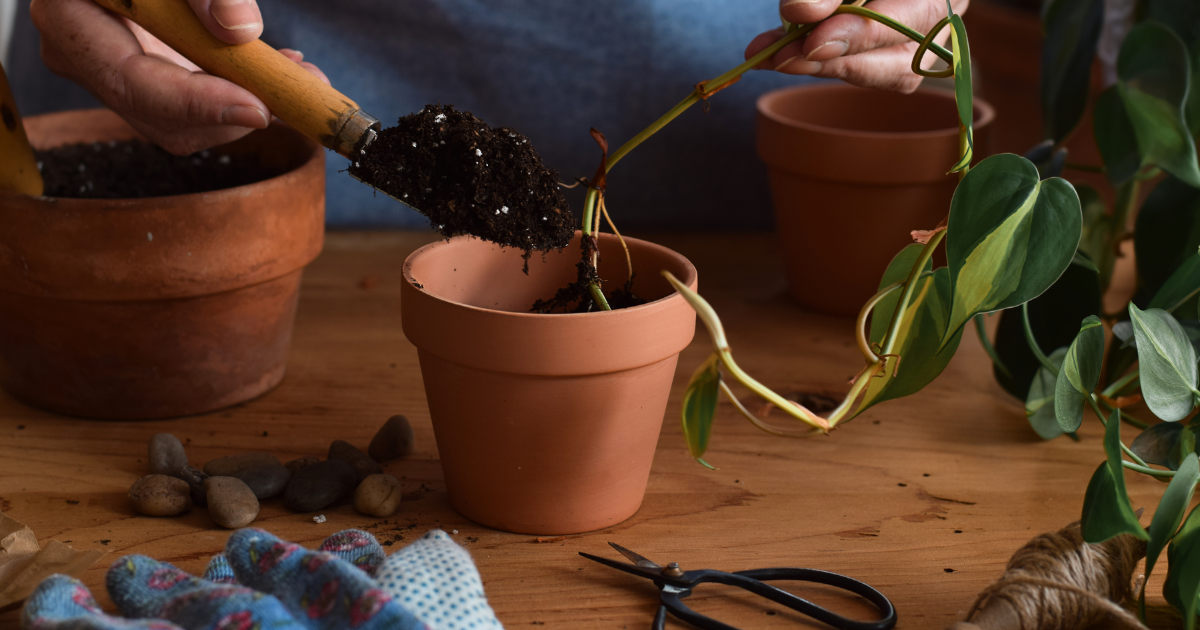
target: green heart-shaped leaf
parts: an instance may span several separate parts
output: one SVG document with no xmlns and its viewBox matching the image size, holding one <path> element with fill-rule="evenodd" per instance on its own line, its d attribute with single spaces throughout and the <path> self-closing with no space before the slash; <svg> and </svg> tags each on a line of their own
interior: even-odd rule
<svg viewBox="0 0 1200 630">
<path fill-rule="evenodd" d="M 1197 601 L 1200 596 L 1200 515 L 1200 506 L 1191 511 L 1182 528 L 1177 532 L 1168 548 L 1168 558 L 1169 570 L 1163 589 L 1163 593 L 1168 602 L 1183 613 L 1186 630 L 1194 630 L 1196 617 Z"/>
<path fill-rule="evenodd" d="M 969 46 L 967 34 L 962 18 L 954 12 L 949 0 L 947 0 L 947 8 L 950 16 L 951 40 L 953 52 L 954 86 L 956 104 L 962 128 L 966 130 L 967 145 L 959 161 L 950 169 L 951 173 L 958 172 L 970 165 L 973 158 L 973 92 Z"/>
<path fill-rule="evenodd" d="M 961 337 L 961 331 L 954 335 L 945 349 L 938 351 L 947 324 L 949 291 L 949 274 L 947 268 L 940 268 L 931 275 L 919 278 L 897 332 L 897 340 L 893 347 L 900 358 L 889 357 L 882 374 L 871 380 L 863 399 L 856 411 L 856 415 L 877 403 L 913 394 L 921 390 L 940 374 L 953 356 Z M 901 291 L 897 290 L 876 305 L 872 318 L 870 336 L 872 343 L 882 344 L 898 305 Z M 923 247 L 913 243 L 894 257 L 881 281 L 880 289 L 907 278 Z M 924 272 L 932 266 L 927 262 Z"/>
<path fill-rule="evenodd" d="M 1190 86 L 1187 103 L 1185 107 L 1185 117 L 1193 137 L 1200 134 L 1200 4 L 1194 0 L 1149 0 L 1146 5 L 1146 19 L 1170 27 L 1180 38 L 1189 50 L 1191 73 Z"/>
<path fill-rule="evenodd" d="M 1074 323 L 1090 315 L 1101 314 L 1101 291 L 1095 266 L 1083 256 L 1076 256 L 1061 277 L 1043 294 L 1028 303 L 1029 319 L 1034 335 L 1043 349 L 1067 347 L 1077 335 L 1078 328 Z M 997 380 L 1006 391 L 1021 400 L 1028 400 L 1031 383 L 1042 365 L 1032 353 L 1025 338 L 1022 313 L 1019 308 L 1002 311 L 996 330 L 994 345 L 998 356 L 1010 372 L 1012 378 L 994 370 Z M 1050 380 L 1046 395 L 1051 397 L 1057 373 L 1049 374 Z M 1057 425 L 1052 406 L 1048 409 L 1051 423 Z"/>
<path fill-rule="evenodd" d="M 1200 292 L 1200 256 L 1192 256 L 1185 260 L 1160 288 L 1148 305 L 1149 308 L 1160 308 L 1175 315 L 1177 319 L 1183 318 L 1196 319 L 1198 303 L 1194 299 Z"/>
<path fill-rule="evenodd" d="M 948 222 L 947 251 L 952 290 L 951 315 L 943 346 L 976 314 L 1019 305 L 1042 294 L 1059 278 L 1070 263 L 1080 240 L 1082 217 L 1079 199 L 1071 185 L 1060 178 L 1040 180 L 1035 166 L 1024 158 L 1009 153 L 986 158 L 963 178 L 954 195 Z"/>
<path fill-rule="evenodd" d="M 1100 543 L 1122 534 L 1131 534 L 1143 540 L 1148 539 L 1148 535 L 1138 522 L 1138 518 L 1131 507 L 1127 493 L 1121 462 L 1119 411 L 1115 410 L 1107 422 L 1104 443 L 1107 460 L 1098 467 L 1089 483 L 1085 496 L 1081 521 L 1081 533 L 1085 541 L 1091 543 Z"/>
<path fill-rule="evenodd" d="M 1174 177 L 1168 177 L 1159 183 L 1147 197 L 1138 214 L 1134 230 L 1134 244 L 1140 285 L 1147 296 L 1161 292 L 1167 281 L 1185 264 L 1198 258 L 1197 249 L 1200 245 L 1200 190 Z M 1177 317 L 1195 316 L 1190 307 L 1176 313 Z M 1152 302 L 1149 306 L 1168 309 L 1162 302 Z"/>
<path fill-rule="evenodd" d="M 1064 432 L 1076 432 L 1081 425 L 1086 402 L 1099 381 L 1104 355 L 1104 328 L 1098 317 L 1093 315 L 1083 320 L 1078 334 L 1066 353 L 1057 376 L 1054 397 L 1054 408 L 1058 423 Z"/>
<path fill-rule="evenodd" d="M 1160 553 L 1175 534 L 1191 501 L 1195 489 L 1200 477 L 1200 460 L 1194 451 L 1187 455 L 1171 480 L 1156 509 L 1149 530 L 1149 540 L 1147 546 L 1145 576 L 1150 577 Z M 1144 585 L 1139 600 L 1139 607 L 1144 611 Z"/>
<path fill-rule="evenodd" d="M 1062 435 L 1064 432 L 1056 417 L 1055 408 L 1055 392 L 1058 370 L 1050 371 L 1043 365 L 1037 372 L 1029 388 L 1025 404 L 1027 418 L 1035 432 L 1043 439 L 1048 440 Z M 1067 352 L 1067 347 L 1060 347 L 1047 357 L 1052 364 L 1060 367 Z"/>
<path fill-rule="evenodd" d="M 1116 259 L 1115 241 L 1122 227 L 1115 216 L 1107 213 L 1106 205 L 1097 190 L 1090 185 L 1075 183 L 1075 187 L 1080 199 L 1082 210 L 1082 233 L 1079 245 L 1079 251 L 1089 258 L 1097 268 L 1101 288 L 1107 288 L 1110 282 Z"/>
<path fill-rule="evenodd" d="M 1095 140 L 1105 166 L 1105 174 L 1114 187 L 1122 186 L 1136 175 L 1142 164 L 1138 146 L 1137 134 L 1129 117 L 1118 87 L 1114 84 L 1100 94 L 1093 106 L 1093 132 Z"/>
<path fill-rule="evenodd" d="M 1192 134 L 1184 119 L 1184 107 L 1188 92 L 1191 72 L 1187 48 L 1175 33 L 1163 25 L 1151 22 L 1144 22 L 1134 26 L 1124 41 L 1118 57 L 1117 68 L 1119 80 L 1117 86 L 1136 135 L 1141 164 L 1154 164 L 1193 186 L 1200 187 L 1200 167 Z"/>
<path fill-rule="evenodd" d="M 1042 5 L 1043 38 L 1041 64 L 1041 84 L 1042 112 L 1046 136 L 1058 144 L 1078 125 L 1086 106 L 1089 93 L 1091 69 L 1103 20 L 1103 0 L 1049 0 Z"/>
<path fill-rule="evenodd" d="M 707 467 L 713 468 L 701 458 L 707 449 L 717 404 L 721 376 L 719 370 L 720 361 L 718 355 L 712 354 L 694 373 L 684 394 L 682 417 L 683 432 L 691 454 L 700 463 Z"/>
<path fill-rule="evenodd" d="M 1137 344 L 1137 353 L 1140 366 L 1140 379 L 1143 396 L 1150 410 L 1161 419 L 1174 422 L 1183 419 L 1191 412 L 1200 393 L 1196 390 L 1198 374 L 1196 352 L 1187 334 L 1172 315 L 1160 309 L 1141 310 L 1135 304 L 1129 303 L 1129 310 Z"/>
<path fill-rule="evenodd" d="M 1176 422 L 1164 422 L 1150 426 L 1141 432 L 1130 445 L 1130 450 L 1148 464 L 1164 466 L 1174 469 L 1171 464 L 1175 450 L 1185 426 Z"/>
</svg>

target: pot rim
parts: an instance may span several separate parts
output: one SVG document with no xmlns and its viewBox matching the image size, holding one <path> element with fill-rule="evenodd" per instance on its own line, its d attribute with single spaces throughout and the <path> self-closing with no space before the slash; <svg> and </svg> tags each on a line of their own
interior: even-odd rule
<svg viewBox="0 0 1200 630">
<path fill-rule="evenodd" d="M 760 96 L 756 102 L 757 113 L 762 117 L 778 125 L 830 135 L 859 138 L 938 139 L 958 135 L 958 127 L 946 127 L 932 130 L 918 131 L 884 132 L 855 130 L 821 125 L 786 117 L 770 109 L 769 105 L 774 101 L 794 92 L 870 92 L 870 89 L 854 86 L 838 81 L 809 83 L 772 90 Z M 977 128 L 992 123 L 995 117 L 995 110 L 991 104 L 975 95 L 972 100 L 976 116 L 972 127 Z M 913 94 L 921 94 L 954 101 L 953 91 L 921 86 Z"/>
<path fill-rule="evenodd" d="M 581 320 L 589 318 L 608 317 L 625 313 L 634 314 L 669 305 L 671 301 L 686 299 L 678 290 L 673 290 L 670 294 L 638 306 L 608 311 L 595 311 L 587 313 L 540 313 L 507 311 L 481 307 L 452 300 L 430 291 L 412 275 L 413 261 L 428 252 L 467 241 L 475 241 L 490 246 L 496 244 L 471 235 L 459 235 L 448 239 L 442 239 L 426 245 L 412 252 L 405 260 L 402 271 L 405 283 L 415 291 L 445 304 L 495 316 L 503 316 L 519 318 L 553 318 L 563 320 L 574 318 Z M 695 288 L 698 276 L 697 271 L 691 261 L 671 249 L 653 242 L 631 237 L 624 237 L 626 243 L 635 243 L 648 249 L 656 249 L 680 257 L 687 272 L 686 277 L 676 277 L 686 286 Z M 616 240 L 616 236 L 605 233 L 596 235 L 603 240 Z"/>
<path fill-rule="evenodd" d="M 0 189 L 0 202 L 9 197 L 16 197 L 36 200 L 43 203 L 64 204 L 64 210 L 72 210 L 76 206 L 94 206 L 99 203 L 103 203 L 107 206 L 105 210 L 141 209 L 138 206 L 149 205 L 160 207 L 164 199 L 183 202 L 200 199 L 209 196 L 217 197 L 204 199 L 204 203 L 219 203 L 227 196 L 243 196 L 249 188 L 259 187 L 292 174 L 303 169 L 315 160 L 322 159 L 324 148 L 306 137 L 301 136 L 311 149 L 309 156 L 294 167 L 268 178 L 233 187 L 216 189 L 211 191 L 147 197 L 121 198 L 95 198 L 57 197 L 46 195 L 28 195 L 8 190 Z M 117 116 L 124 122 L 123 118 L 108 108 L 100 107 L 59 111 L 24 117 L 24 120 L 95 115 L 102 115 L 95 112 L 106 112 Z M 279 120 L 273 120 L 267 128 L 293 129 Z M 131 138 L 153 144 L 139 132 L 133 131 Z M 54 148 L 73 143 L 65 142 L 49 147 Z"/>
</svg>

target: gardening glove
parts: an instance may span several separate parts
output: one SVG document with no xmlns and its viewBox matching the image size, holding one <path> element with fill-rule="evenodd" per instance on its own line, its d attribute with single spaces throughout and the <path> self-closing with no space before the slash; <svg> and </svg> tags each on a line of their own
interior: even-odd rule
<svg viewBox="0 0 1200 630">
<path fill-rule="evenodd" d="M 43 583 L 29 600 L 22 617 L 25 630 L 271 630 L 275 628 L 339 629 L 348 626 L 357 630 L 445 628 L 501 628 L 483 595 L 481 584 L 468 553 L 437 529 L 385 561 L 382 549 L 370 534 L 350 529 L 333 535 L 315 553 L 259 530 L 243 529 L 231 536 L 225 552 L 212 559 L 203 579 L 195 578 L 170 565 L 137 555 L 121 559 L 109 570 L 108 585 L 111 597 L 124 614 L 140 619 L 123 619 L 102 614 L 81 582 L 57 575 Z M 388 587 L 371 579 L 369 573 L 378 569 L 382 577 L 387 566 Z"/>
</svg>

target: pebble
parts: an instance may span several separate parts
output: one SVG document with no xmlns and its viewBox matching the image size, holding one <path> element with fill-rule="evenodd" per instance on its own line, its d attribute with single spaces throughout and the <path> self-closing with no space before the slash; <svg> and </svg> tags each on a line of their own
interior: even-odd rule
<svg viewBox="0 0 1200 630">
<path fill-rule="evenodd" d="M 310 456 L 308 457 L 303 457 L 291 460 L 284 464 L 284 465 L 293 476 L 302 468 L 321 461 L 320 457 Z"/>
<path fill-rule="evenodd" d="M 225 476 L 210 476 L 204 484 L 206 490 L 210 517 L 216 524 L 229 529 L 241 528 L 253 522 L 259 513 L 259 503 L 252 490 L 241 479 Z"/>
<path fill-rule="evenodd" d="M 207 498 L 204 483 L 209 476 L 202 471 L 189 465 L 185 465 L 177 474 L 173 475 L 187 483 L 190 489 L 190 493 L 193 504 L 203 507 L 207 505 Z"/>
<path fill-rule="evenodd" d="M 186 453 L 179 439 L 168 433 L 159 433 L 152 437 L 148 446 L 148 459 L 150 470 L 152 474 L 176 476 L 179 471 L 188 464 Z"/>
<path fill-rule="evenodd" d="M 352 494 L 359 482 L 354 468 L 344 461 L 333 459 L 312 464 L 303 468 L 296 473 L 288 484 L 284 494 L 284 504 L 291 510 L 301 512 L 309 512 L 322 509 Z"/>
<path fill-rule="evenodd" d="M 204 472 L 211 477 L 220 476 L 230 476 L 240 470 L 247 469 L 257 465 L 266 464 L 282 465 L 279 459 L 275 456 L 267 453 L 255 452 L 247 452 L 223 457 L 207 462 L 204 467 Z"/>
<path fill-rule="evenodd" d="M 384 473 L 382 467 L 368 456 L 348 442 L 341 440 L 336 440 L 331 444 L 328 454 L 328 460 L 340 460 L 352 466 L 356 473 L 356 483 L 361 481 L 370 475 Z"/>
<path fill-rule="evenodd" d="M 181 514 L 189 510 L 193 505 L 188 484 L 183 480 L 163 474 L 151 474 L 134 482 L 129 491 L 130 503 L 136 512 L 150 516 L 172 516 Z"/>
<path fill-rule="evenodd" d="M 265 463 L 238 470 L 228 475 L 242 480 L 254 493 L 259 500 L 272 498 L 282 494 L 293 474 L 285 467 L 278 464 Z"/>
<path fill-rule="evenodd" d="M 401 502 L 402 493 L 399 481 L 393 476 L 385 474 L 374 474 L 365 478 L 358 486 L 355 492 L 354 501 L 355 508 L 361 513 L 371 516 L 380 517 L 389 517 L 397 510 Z"/>
<path fill-rule="evenodd" d="M 390 418 L 379 430 L 371 440 L 368 450 L 369 456 L 378 462 L 383 462 L 404 457 L 412 453 L 414 437 L 412 429 L 406 417 L 402 415 L 395 415 Z"/>
</svg>

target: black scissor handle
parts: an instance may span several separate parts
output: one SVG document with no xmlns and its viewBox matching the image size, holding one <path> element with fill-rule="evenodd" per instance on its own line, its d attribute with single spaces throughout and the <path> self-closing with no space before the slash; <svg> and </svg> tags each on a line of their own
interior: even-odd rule
<svg viewBox="0 0 1200 630">
<path fill-rule="evenodd" d="M 709 570 L 689 571 L 681 578 L 691 584 L 688 588 L 661 587 L 661 607 L 655 621 L 655 630 L 662 630 L 667 609 L 676 617 L 704 630 L 739 630 L 734 627 L 691 610 L 681 601 L 690 595 L 694 586 L 704 583 L 718 583 L 741 588 L 841 630 L 889 630 L 895 626 L 897 617 L 893 604 L 880 592 L 869 585 L 844 575 L 813 569 L 789 568 L 773 568 L 742 571 L 731 573 Z M 861 621 L 847 618 L 765 582 L 777 580 L 805 581 L 833 586 L 862 596 L 879 609 L 883 617 L 875 621 Z"/>
</svg>

